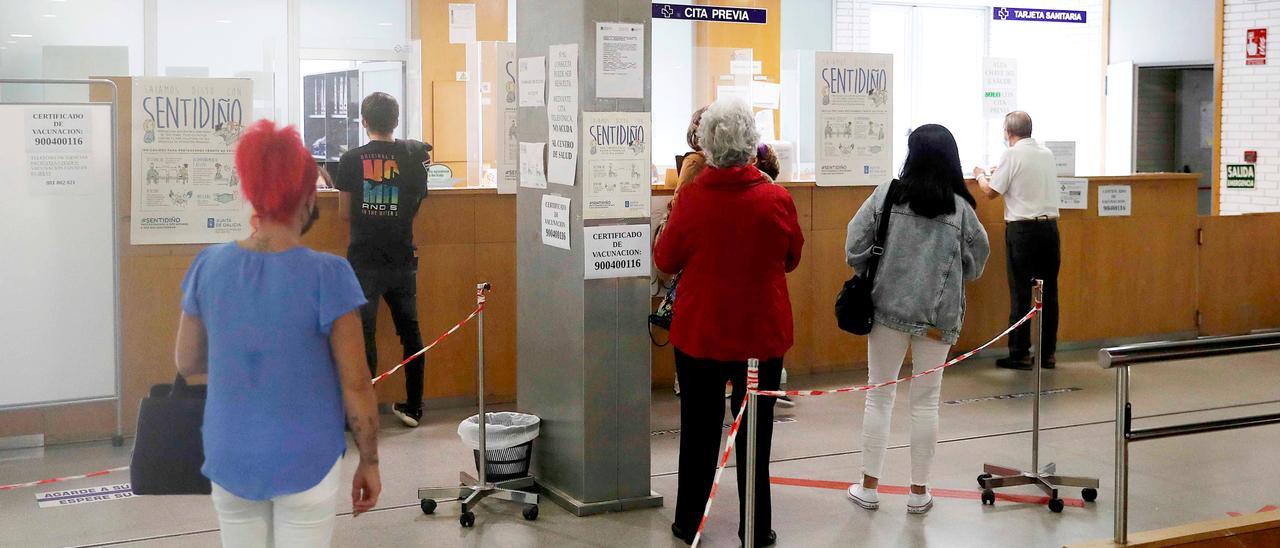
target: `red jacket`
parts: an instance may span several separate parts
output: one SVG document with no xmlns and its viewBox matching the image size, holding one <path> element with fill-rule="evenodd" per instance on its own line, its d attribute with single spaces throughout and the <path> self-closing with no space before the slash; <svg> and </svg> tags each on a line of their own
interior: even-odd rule
<svg viewBox="0 0 1280 548">
<path fill-rule="evenodd" d="M 784 188 L 773 183 L 752 164 L 733 168 L 707 167 L 691 185 L 684 186 L 655 248 L 655 263 L 662 272 L 682 272 L 675 301 L 670 339 L 679 350 L 693 357 L 723 361 L 781 358 L 793 344 L 793 319 L 785 274 L 798 266 L 804 241 L 793 199 Z"/>
</svg>

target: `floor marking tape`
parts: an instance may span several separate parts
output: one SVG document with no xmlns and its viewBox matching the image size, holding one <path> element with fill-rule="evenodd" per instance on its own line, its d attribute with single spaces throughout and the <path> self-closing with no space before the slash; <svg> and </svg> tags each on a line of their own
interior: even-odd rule
<svg viewBox="0 0 1280 548">
<path fill-rule="evenodd" d="M 851 482 L 779 477 L 770 477 L 770 484 L 777 485 L 804 487 L 837 490 L 847 490 Z M 931 490 L 934 497 L 970 500 L 981 500 L 981 491 L 974 490 L 936 488 Z M 1048 503 L 1050 497 L 1044 496 L 996 493 L 997 500 L 1038 505 L 1043 505 Z M 881 494 L 896 495 L 908 495 L 909 487 L 880 484 L 877 491 Z M 1086 507 L 1082 499 L 1063 498 L 1065 506 L 1081 508 Z"/>
</svg>

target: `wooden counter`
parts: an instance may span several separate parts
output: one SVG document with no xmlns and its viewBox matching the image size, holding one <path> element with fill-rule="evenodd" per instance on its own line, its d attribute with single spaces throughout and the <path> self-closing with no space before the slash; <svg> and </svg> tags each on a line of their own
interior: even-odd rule
<svg viewBox="0 0 1280 548">
<path fill-rule="evenodd" d="M 1196 175 L 1162 174 L 1090 178 L 1089 209 L 1062 211 L 1061 341 L 1069 343 L 1196 334 L 1197 309 L 1212 309 L 1212 332 L 1237 332 L 1280 324 L 1280 308 L 1273 298 L 1278 274 L 1259 281 L 1277 268 L 1272 253 L 1248 254 L 1251 245 L 1277 249 L 1280 214 L 1226 218 L 1196 217 Z M 414 231 L 421 258 L 419 309 L 423 338 L 430 341 L 473 310 L 475 282 L 488 281 L 495 285 L 486 314 L 486 351 L 490 396 L 498 401 L 514 399 L 516 371 L 515 270 L 515 197 L 486 189 L 433 189 L 417 218 Z M 850 273 L 843 260 L 846 224 L 871 191 L 871 187 L 818 187 L 810 183 L 785 183 L 795 200 L 807 243 L 800 267 L 789 278 L 795 317 L 796 345 L 786 358 L 791 374 L 862 367 L 866 357 L 865 340 L 837 330 L 832 310 L 835 293 Z M 137 403 L 150 385 L 173 378 L 172 353 L 183 273 L 201 246 L 127 246 L 128 213 L 126 204 L 120 212 L 123 244 L 121 261 L 126 425 L 134 423 Z M 957 350 L 968 349 L 1006 327 L 1008 318 L 1001 202 L 978 197 L 978 212 L 994 246 L 984 277 L 968 287 L 968 316 Z M 0 436 L 44 432 L 50 442 L 106 437 L 113 425 L 110 405 L 88 404 L 0 414 Z M 475 329 L 467 327 L 429 353 L 425 386 L 429 405 L 445 405 L 473 399 L 475 387 Z M 336 194 L 324 193 L 319 201 L 322 217 L 305 240 L 313 248 L 343 255 L 348 241 L 347 226 L 338 219 Z M 1099 184 L 1131 184 L 1133 216 L 1100 218 L 1096 212 Z M 400 361 L 399 343 L 384 305 L 379 318 L 379 352 L 383 369 Z M 673 373 L 671 348 L 653 348 L 653 385 L 670 385 Z M 381 402 L 401 400 L 403 383 L 396 377 L 378 389 Z M 1196 245 L 1202 223 L 1213 236 L 1205 247 Z M 1241 284 L 1241 267 L 1256 284 Z M 120 192 L 120 203 L 129 204 L 127 187 Z M 120 168 L 128 173 L 128 157 Z"/>
</svg>

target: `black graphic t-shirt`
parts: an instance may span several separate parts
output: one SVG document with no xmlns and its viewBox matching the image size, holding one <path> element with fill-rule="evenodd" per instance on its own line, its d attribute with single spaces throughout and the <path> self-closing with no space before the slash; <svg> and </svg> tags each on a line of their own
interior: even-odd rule
<svg viewBox="0 0 1280 548">
<path fill-rule="evenodd" d="M 430 161 L 430 145 L 415 140 L 397 140 L 393 142 L 373 141 L 344 153 L 340 159 L 336 184 L 339 190 L 350 193 L 351 234 L 348 257 L 354 267 L 405 268 L 415 265 L 415 248 L 413 240 L 413 220 L 427 192 L 426 166 Z"/>
</svg>

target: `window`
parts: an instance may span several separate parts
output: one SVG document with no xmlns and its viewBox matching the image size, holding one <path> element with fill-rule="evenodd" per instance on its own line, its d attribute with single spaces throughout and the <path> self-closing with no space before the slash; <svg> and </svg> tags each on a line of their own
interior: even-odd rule
<svg viewBox="0 0 1280 548">
<path fill-rule="evenodd" d="M 919 6 L 893 1 L 836 0 L 833 24 L 837 47 L 853 49 L 864 28 L 868 44 L 865 51 L 894 54 L 896 87 L 894 100 L 895 162 L 900 165 L 906 154 L 906 137 L 910 129 L 926 123 L 939 123 L 949 128 L 956 137 L 965 168 L 995 164 L 1004 150 L 1001 118 L 985 119 L 982 108 L 982 70 L 984 57 L 1009 58 L 1017 62 L 1017 108 L 1029 112 L 1035 121 L 1035 137 L 1041 141 L 1076 141 L 1077 173 L 1101 172 L 1101 44 L 1102 0 L 1084 0 L 1071 7 L 1088 11 L 1088 24 L 992 21 L 989 8 L 970 0 L 936 0 L 933 5 Z M 1049 0 L 1027 0 L 1030 6 L 1063 7 Z M 860 23 L 864 12 L 870 24 Z"/>
<path fill-rule="evenodd" d="M 91 76 L 114 76 L 139 75 L 143 73 L 143 0 L 123 0 L 111 2 L 60 2 L 10 1 L 0 2 L 0 78 L 63 78 L 82 79 Z M 0 99 L 9 102 L 36 101 L 88 101 L 88 90 L 82 86 L 56 86 L 0 85 Z"/>
<path fill-rule="evenodd" d="M 966 166 L 983 164 L 985 131 L 982 115 L 982 61 L 986 47 L 986 10 L 981 8 L 918 7 L 888 4 L 872 4 L 871 9 L 870 51 L 894 54 L 894 164 L 900 167 L 907 153 L 907 137 L 913 128 L 930 123 L 945 125 L 956 137 L 962 162 Z"/>
</svg>

